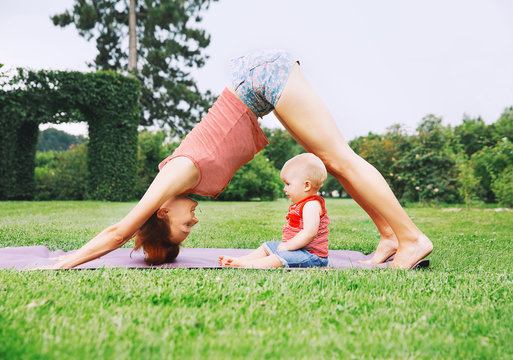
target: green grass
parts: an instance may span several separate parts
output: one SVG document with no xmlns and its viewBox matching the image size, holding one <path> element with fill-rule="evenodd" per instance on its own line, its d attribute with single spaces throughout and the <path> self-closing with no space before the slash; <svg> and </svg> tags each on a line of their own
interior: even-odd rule
<svg viewBox="0 0 513 360">
<path fill-rule="evenodd" d="M 513 229 L 513 211 L 496 212 L 488 208 L 455 212 L 450 210 L 415 206 L 406 210 L 413 220 L 433 241 L 435 246 L 429 271 L 372 270 L 302 271 L 224 269 L 220 270 L 158 269 L 146 270 L 122 269 L 71 271 L 0 271 L 0 359 L 91 359 L 95 358 L 116 359 L 311 359 L 353 358 L 358 359 L 505 359 L 513 357 Z M 0 202 L 0 247 L 11 246 L 45 245 L 51 249 L 71 250 L 82 245 L 106 226 L 118 220 L 133 207 L 132 203 L 79 202 Z M 197 212 L 200 222 L 185 243 L 186 247 L 220 247 L 253 248 L 265 241 L 279 239 L 288 204 L 284 199 L 276 202 L 234 203 L 202 202 Z M 377 244 L 378 236 L 372 223 L 361 209 L 350 200 L 328 200 L 327 205 L 331 221 L 330 248 L 372 252 Z"/>
</svg>

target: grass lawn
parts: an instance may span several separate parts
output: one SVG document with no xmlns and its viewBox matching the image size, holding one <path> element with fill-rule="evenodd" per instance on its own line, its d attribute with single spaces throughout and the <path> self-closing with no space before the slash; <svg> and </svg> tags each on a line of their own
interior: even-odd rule
<svg viewBox="0 0 513 360">
<path fill-rule="evenodd" d="M 332 359 L 336 358 L 375 359 L 512 359 L 513 352 L 513 212 L 481 208 L 468 211 L 411 206 L 406 211 L 435 244 L 430 270 L 421 271 L 374 270 L 302 271 L 224 269 L 220 270 L 156 269 L 147 270 L 125 269 L 69 271 L 22 271 L 0 270 L 0 359 Z M 133 207 L 133 203 L 80 202 L 0 202 L 0 247 L 38 245 L 67 250 L 78 248 L 105 227 L 117 221 Z M 281 200 L 274 202 L 201 202 L 197 212 L 200 221 L 184 245 L 188 247 L 221 247 L 254 248 L 265 241 L 279 239 L 288 203 Z M 355 203 L 349 200 L 327 200 L 327 206 L 331 221 L 330 248 L 372 252 L 377 244 L 378 236 L 371 221 Z"/>
</svg>

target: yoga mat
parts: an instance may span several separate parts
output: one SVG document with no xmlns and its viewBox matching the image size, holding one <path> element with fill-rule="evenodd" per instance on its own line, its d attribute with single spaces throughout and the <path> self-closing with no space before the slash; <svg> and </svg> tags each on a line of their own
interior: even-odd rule
<svg viewBox="0 0 513 360">
<path fill-rule="evenodd" d="M 144 256 L 142 250 L 132 252 L 132 248 L 119 248 L 102 257 L 75 267 L 77 269 L 116 268 L 122 267 L 127 268 L 171 268 L 175 267 L 196 268 L 221 268 L 218 263 L 219 254 L 235 257 L 244 255 L 252 251 L 252 249 L 205 248 L 181 248 L 178 256 L 173 262 L 155 266 L 147 265 L 144 261 Z M 70 253 L 61 250 L 51 251 L 44 246 L 29 246 L 27 247 L 14 247 L 0 248 L 0 269 L 11 269 L 22 270 L 56 263 L 51 258 Z M 341 269 L 354 268 L 361 268 L 366 269 L 387 267 L 387 263 L 376 265 L 359 264 L 357 260 L 366 260 L 371 258 L 372 254 L 366 255 L 357 251 L 337 250 L 329 250 L 329 268 Z M 429 266 L 429 260 L 423 260 L 418 267 L 425 267 Z"/>
</svg>

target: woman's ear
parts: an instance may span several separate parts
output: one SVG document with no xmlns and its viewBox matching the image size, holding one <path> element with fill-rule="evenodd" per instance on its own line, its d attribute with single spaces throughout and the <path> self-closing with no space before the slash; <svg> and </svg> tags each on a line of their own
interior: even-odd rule
<svg viewBox="0 0 513 360">
<path fill-rule="evenodd" d="M 157 216 L 159 219 L 163 219 L 167 217 L 168 211 L 168 209 L 166 208 L 160 208 L 157 212 Z"/>
<path fill-rule="evenodd" d="M 304 190 L 306 191 L 310 191 L 312 188 L 312 184 L 310 180 L 306 180 L 304 183 Z"/>
</svg>

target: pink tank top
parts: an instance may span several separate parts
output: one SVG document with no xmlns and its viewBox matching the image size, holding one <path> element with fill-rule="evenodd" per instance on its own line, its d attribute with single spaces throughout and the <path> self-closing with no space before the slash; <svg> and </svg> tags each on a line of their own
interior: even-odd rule
<svg viewBox="0 0 513 360">
<path fill-rule="evenodd" d="M 289 211 L 286 218 L 287 222 L 283 228 L 282 237 L 283 243 L 291 239 L 304 228 L 302 214 L 304 205 L 310 201 L 317 201 L 321 204 L 322 210 L 318 232 L 314 239 L 303 248 L 311 253 L 318 255 L 320 257 L 328 257 L 328 237 L 329 231 L 328 226 L 330 222 L 325 206 L 325 201 L 321 196 L 315 195 L 306 198 L 297 203 L 290 206 Z"/>
<path fill-rule="evenodd" d="M 185 138 L 172 155 L 168 157 L 159 164 L 159 170 L 173 158 L 183 156 L 192 160 L 198 168 L 199 176 L 197 184 L 186 192 L 202 195 L 216 197 L 227 187 L 231 179 L 238 169 L 254 158 L 255 154 L 265 147 L 269 142 L 260 127 L 256 116 L 238 97 L 229 90 L 225 88 L 208 113 Z"/>
</svg>

